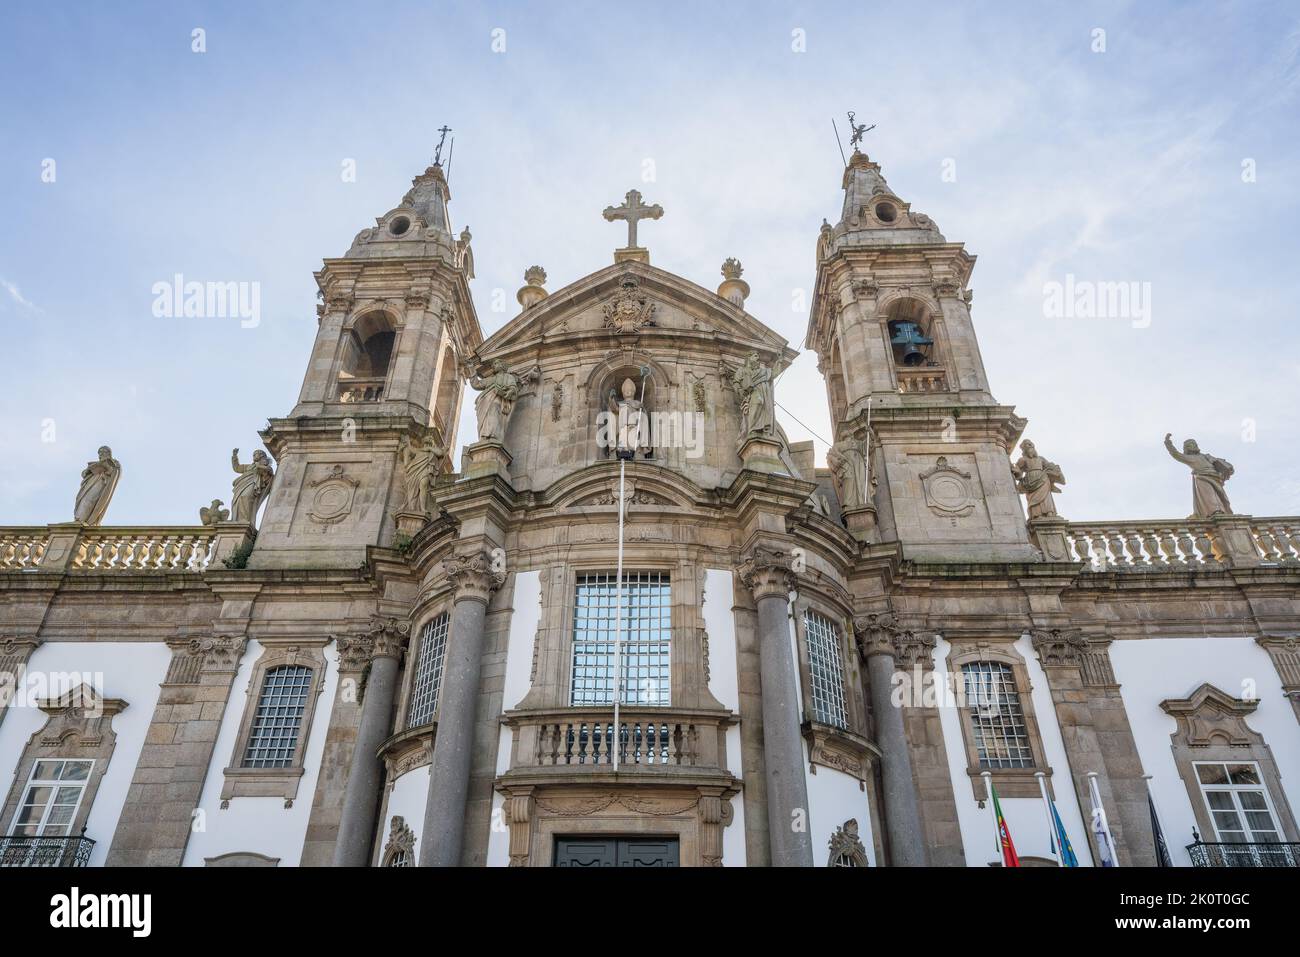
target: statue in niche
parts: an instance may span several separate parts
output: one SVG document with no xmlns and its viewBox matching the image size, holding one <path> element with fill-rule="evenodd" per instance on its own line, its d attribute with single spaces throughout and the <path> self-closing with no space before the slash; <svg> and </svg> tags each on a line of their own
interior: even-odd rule
<svg viewBox="0 0 1300 957">
<path fill-rule="evenodd" d="M 238 476 L 232 485 L 232 522 L 253 525 L 258 510 L 269 494 L 274 476 L 273 468 L 266 452 L 259 449 L 254 451 L 250 465 L 241 465 L 238 458 L 239 449 L 232 450 L 231 466 Z"/>
<path fill-rule="evenodd" d="M 724 367 L 730 381 L 739 397 L 745 434 L 759 433 L 764 434 L 775 434 L 773 375 L 771 367 L 763 365 L 759 360 L 756 352 L 751 352 L 740 366 L 732 368 Z"/>
<path fill-rule="evenodd" d="M 1233 514 L 1224 486 L 1235 470 L 1231 464 L 1225 460 L 1201 451 L 1195 439 L 1187 439 L 1183 444 L 1183 452 L 1177 452 L 1170 433 L 1165 435 L 1164 444 L 1172 458 L 1191 467 L 1193 479 L 1193 518 L 1208 518 L 1216 514 Z"/>
<path fill-rule="evenodd" d="M 421 442 L 413 441 L 409 435 L 404 435 L 399 445 L 398 462 L 401 469 L 404 497 L 402 510 L 416 512 L 427 515 L 433 512 L 432 486 L 447 452 L 446 448 L 439 445 L 434 435 L 429 432 Z"/>
<path fill-rule="evenodd" d="M 121 469 L 120 463 L 112 457 L 111 449 L 106 445 L 98 449 L 97 459 L 88 463 L 81 475 L 81 482 L 74 506 L 74 521 L 90 525 L 100 525 L 120 477 Z"/>
<path fill-rule="evenodd" d="M 639 452 L 648 458 L 652 453 L 649 440 L 650 427 L 649 412 L 643 401 L 644 387 L 642 391 L 642 398 L 637 398 L 637 385 L 630 377 L 624 377 L 618 393 L 611 389 L 608 396 L 607 405 L 616 425 L 616 451 L 620 458 L 632 458 Z M 642 382 L 647 371 L 642 369 Z"/>
<path fill-rule="evenodd" d="M 845 510 L 871 505 L 876 479 L 870 475 L 869 459 L 873 443 L 872 432 L 864 431 L 860 435 L 856 433 L 847 435 L 839 440 L 827 452 L 827 463 L 834 476 L 841 504 Z"/>
<path fill-rule="evenodd" d="M 497 359 L 492 362 L 492 374 L 486 377 L 472 376 L 470 382 L 471 386 L 480 392 L 475 402 L 478 424 L 479 441 L 504 441 L 509 419 L 524 384 L 540 379 L 540 370 L 536 365 L 521 375 L 509 371 L 502 360 Z"/>
<path fill-rule="evenodd" d="M 1026 496 L 1029 520 L 1058 517 L 1052 494 L 1058 492 L 1065 483 L 1062 471 L 1058 465 L 1038 455 L 1034 443 L 1027 440 L 1021 443 L 1021 458 L 1012 465 L 1012 472 L 1018 490 Z"/>
</svg>

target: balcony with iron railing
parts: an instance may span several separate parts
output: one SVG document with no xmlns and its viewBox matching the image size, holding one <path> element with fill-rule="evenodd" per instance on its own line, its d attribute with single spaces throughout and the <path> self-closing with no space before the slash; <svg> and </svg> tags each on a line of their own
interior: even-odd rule
<svg viewBox="0 0 1300 957">
<path fill-rule="evenodd" d="M 0 867 L 85 867 L 88 863 L 95 844 L 95 840 L 85 837 L 84 828 L 78 836 L 54 836 L 44 835 L 36 836 L 10 835 L 0 836 Z"/>
<path fill-rule="evenodd" d="M 1282 867 L 1300 867 L 1300 843 L 1212 843 L 1199 841 L 1186 846 L 1193 867 L 1265 868 Z"/>
</svg>

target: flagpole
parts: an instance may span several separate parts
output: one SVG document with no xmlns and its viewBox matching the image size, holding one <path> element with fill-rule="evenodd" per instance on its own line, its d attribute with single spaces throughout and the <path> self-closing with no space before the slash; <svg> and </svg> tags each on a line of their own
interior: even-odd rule
<svg viewBox="0 0 1300 957">
<path fill-rule="evenodd" d="M 1105 839 L 1106 847 L 1112 866 L 1118 866 L 1118 860 L 1113 839 L 1096 780 L 1099 774 L 1093 770 L 1085 774 L 1089 780 L 1090 795 L 1093 805 L 1093 811 L 1100 823 L 1102 835 Z"/>
<path fill-rule="evenodd" d="M 986 797 L 995 826 L 995 844 L 1001 863 L 1005 865 L 1005 853 L 1003 847 L 1002 833 L 997 814 L 997 806 L 993 797 L 992 776 L 990 772 L 984 770 L 980 775 L 984 781 L 986 792 Z"/>
<path fill-rule="evenodd" d="M 1173 866 L 1171 857 L 1168 853 L 1168 849 L 1163 836 L 1162 814 L 1155 799 L 1151 786 L 1153 775 L 1144 773 L 1143 777 L 1150 805 L 1155 817 L 1155 826 L 1160 829 L 1158 835 L 1153 827 L 1153 843 L 1157 858 L 1157 866 Z M 1162 844 L 1165 844 L 1163 854 L 1169 861 L 1168 865 L 1164 864 L 1162 858 Z"/>
<path fill-rule="evenodd" d="M 1063 850 L 1060 837 L 1056 832 L 1055 821 L 1045 782 L 1046 776 L 1044 772 L 1040 771 L 1034 775 L 1038 782 L 1049 827 L 1049 846 L 1053 848 L 1056 859 L 1056 866 L 1063 867 Z"/>
<path fill-rule="evenodd" d="M 615 626 L 614 659 L 615 678 L 614 682 L 613 737 L 614 737 L 612 766 L 615 773 L 619 771 L 621 744 L 620 711 L 622 680 L 621 648 L 622 640 L 623 557 L 624 543 L 624 510 L 625 468 L 626 460 L 619 455 L 620 471 L 618 501 L 618 534 L 617 557 Z"/>
</svg>

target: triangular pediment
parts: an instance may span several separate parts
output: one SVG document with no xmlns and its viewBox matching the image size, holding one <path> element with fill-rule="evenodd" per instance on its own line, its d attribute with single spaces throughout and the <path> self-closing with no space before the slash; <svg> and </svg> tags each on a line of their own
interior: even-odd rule
<svg viewBox="0 0 1300 957">
<path fill-rule="evenodd" d="M 785 339 L 738 306 L 689 280 L 645 263 L 632 261 L 612 264 L 559 289 L 525 310 L 484 341 L 475 355 L 483 365 L 500 358 L 510 365 L 554 348 L 602 353 L 632 347 L 653 353 L 659 343 L 674 350 L 692 346 L 737 356 L 755 350 L 764 361 L 782 368 L 797 356 Z"/>
</svg>

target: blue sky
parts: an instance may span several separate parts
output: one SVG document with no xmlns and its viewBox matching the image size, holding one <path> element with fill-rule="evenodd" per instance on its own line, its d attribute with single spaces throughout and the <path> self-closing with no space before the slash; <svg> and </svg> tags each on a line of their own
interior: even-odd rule
<svg viewBox="0 0 1300 957">
<path fill-rule="evenodd" d="M 1300 10 L 1288 3 L 914 4 L 309 3 L 9 4 L 0 16 L 0 307 L 9 371 L 0 410 L 0 524 L 42 524 L 70 519 L 80 468 L 107 442 L 125 468 L 107 524 L 189 524 L 212 497 L 230 498 L 229 449 L 250 453 L 266 420 L 293 407 L 315 331 L 315 268 L 396 203 L 428 160 L 440 125 L 455 128 L 452 218 L 474 231 L 476 308 L 488 335 L 514 314 L 492 311 L 494 289 L 512 306 L 526 266 L 544 265 L 552 291 L 605 265 L 624 233 L 599 215 L 634 185 L 667 213 L 641 230 L 656 264 L 713 289 L 726 256 L 744 261 L 750 311 L 801 349 L 808 313 L 792 309 L 796 290 L 811 288 L 818 224 L 839 218 L 841 162 L 829 123 L 851 109 L 876 126 L 864 143 L 895 191 L 976 256 L 973 315 L 995 396 L 1031 420 L 1026 433 L 1068 476 L 1057 507 L 1072 519 L 1182 517 L 1190 511 L 1190 478 L 1160 447 L 1165 432 L 1191 437 L 1238 467 L 1228 490 L 1238 511 L 1261 515 L 1300 514 L 1296 234 L 1300 226 Z M 154 318 L 151 287 L 178 272 L 192 279 L 261 283 L 261 321 Z M 1042 285 L 1070 275 L 1086 280 L 1151 283 L 1152 322 L 1045 318 Z M 814 356 L 805 353 L 779 382 L 777 400 L 820 436 L 831 432 Z M 206 30 L 206 53 L 190 52 L 194 28 Z M 44 160 L 56 160 L 56 181 L 41 182 Z M 356 160 L 356 182 L 340 177 L 346 159 Z M 792 440 L 809 433 L 783 414 Z M 504 30 L 505 52 L 492 50 L 495 29 Z"/>
</svg>

